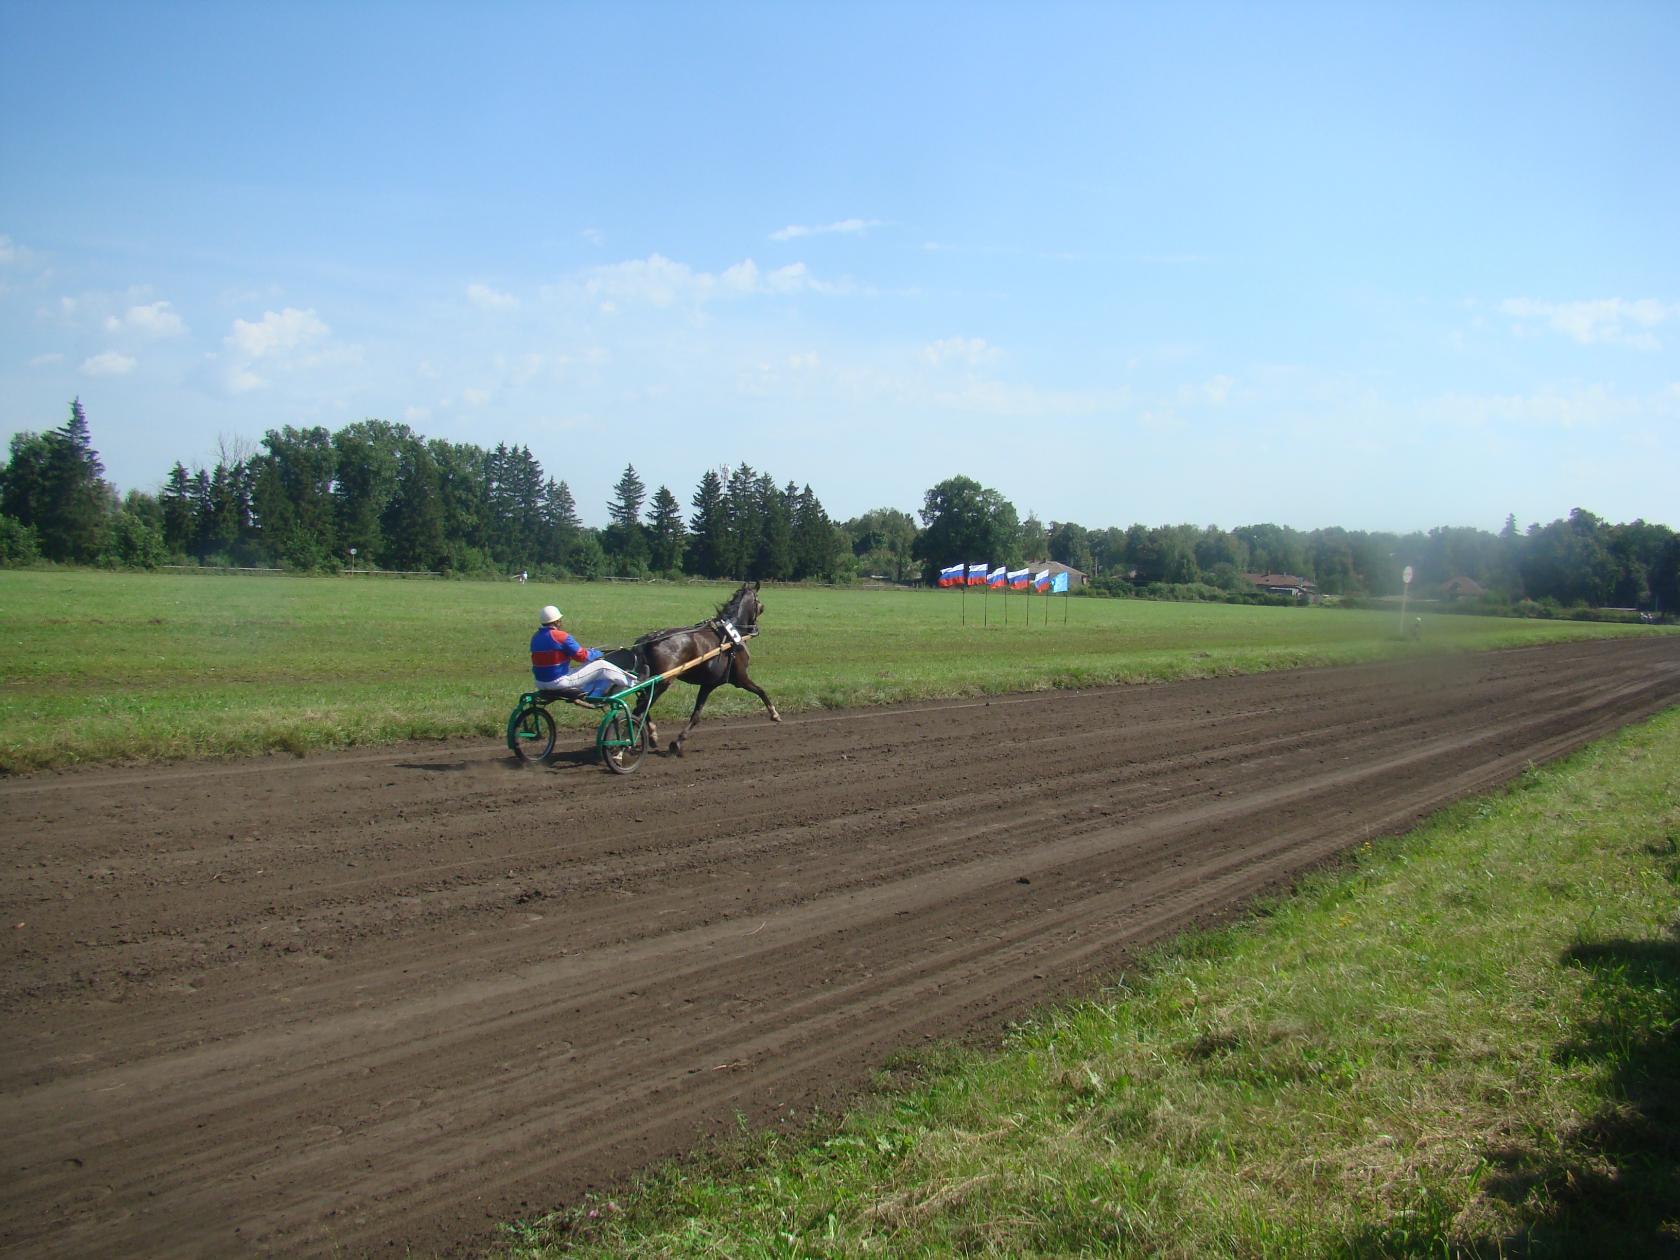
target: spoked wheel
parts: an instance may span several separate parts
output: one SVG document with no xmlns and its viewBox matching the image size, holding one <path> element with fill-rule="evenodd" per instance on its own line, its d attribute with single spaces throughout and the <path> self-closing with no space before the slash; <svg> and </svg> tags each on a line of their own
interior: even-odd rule
<svg viewBox="0 0 1680 1260">
<path fill-rule="evenodd" d="M 645 756 L 647 729 L 646 722 L 637 724 L 627 709 L 619 704 L 602 723 L 598 736 L 598 749 L 607 767 L 615 773 L 628 774 L 637 769 Z"/>
<path fill-rule="evenodd" d="M 511 727 L 511 745 L 522 762 L 533 763 L 543 762 L 552 754 L 556 740 L 556 724 L 547 710 L 539 707 L 529 707 L 516 716 Z"/>
</svg>

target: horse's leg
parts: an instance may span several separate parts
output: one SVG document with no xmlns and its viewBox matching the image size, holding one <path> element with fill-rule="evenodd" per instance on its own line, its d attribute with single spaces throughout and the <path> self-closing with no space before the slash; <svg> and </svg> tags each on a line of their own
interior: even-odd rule
<svg viewBox="0 0 1680 1260">
<path fill-rule="evenodd" d="M 687 723 L 671 745 L 670 752 L 681 757 L 683 753 L 683 743 L 689 733 L 698 723 L 703 708 L 710 694 L 718 684 L 714 683 L 700 683 L 696 705 Z"/>
<path fill-rule="evenodd" d="M 649 747 L 657 747 L 659 740 L 656 726 L 651 718 L 651 710 L 654 704 L 670 685 L 670 680 L 662 680 L 642 694 L 637 716 L 644 720 L 648 734 L 647 743 Z"/>
<path fill-rule="evenodd" d="M 765 691 L 749 678 L 745 667 L 746 661 L 734 661 L 730 681 L 737 687 L 747 690 L 758 697 L 765 707 L 771 720 L 778 723 L 781 719 L 777 710 Z"/>
</svg>

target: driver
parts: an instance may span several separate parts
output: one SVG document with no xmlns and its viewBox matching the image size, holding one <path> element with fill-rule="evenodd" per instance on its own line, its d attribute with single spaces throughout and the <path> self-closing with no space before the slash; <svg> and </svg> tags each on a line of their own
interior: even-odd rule
<svg viewBox="0 0 1680 1260">
<path fill-rule="evenodd" d="M 596 698 L 632 685 L 634 680 L 623 670 L 606 659 L 599 649 L 584 648 L 563 626 L 563 615 L 556 606 L 546 605 L 539 612 L 541 624 L 530 643 L 532 670 L 539 690 L 551 690 L 563 686 L 580 688 L 587 694 Z"/>
</svg>

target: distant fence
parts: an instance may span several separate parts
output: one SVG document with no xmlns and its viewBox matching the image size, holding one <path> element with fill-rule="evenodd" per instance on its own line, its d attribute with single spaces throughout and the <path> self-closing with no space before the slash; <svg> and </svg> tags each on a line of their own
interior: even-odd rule
<svg viewBox="0 0 1680 1260">
<path fill-rule="evenodd" d="M 284 569 L 273 567 L 220 566 L 201 565 L 158 565 L 158 570 L 171 572 L 216 575 L 258 574 L 265 575 L 286 573 Z"/>
<path fill-rule="evenodd" d="M 158 570 L 179 573 L 222 575 L 276 575 L 296 572 L 277 567 L 192 565 L 158 565 Z M 442 574 L 432 571 L 396 571 L 365 569 L 347 569 L 339 571 L 342 576 L 403 579 L 439 579 Z M 304 573 L 297 576 L 320 576 L 316 574 Z"/>
</svg>

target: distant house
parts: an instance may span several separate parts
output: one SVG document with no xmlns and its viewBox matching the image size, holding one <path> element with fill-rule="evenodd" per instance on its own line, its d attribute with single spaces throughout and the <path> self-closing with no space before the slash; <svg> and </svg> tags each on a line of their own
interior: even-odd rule
<svg viewBox="0 0 1680 1260">
<path fill-rule="evenodd" d="M 1069 589 L 1077 589 L 1087 585 L 1089 580 L 1085 573 L 1059 562 L 1048 560 L 1047 561 L 1027 562 L 1027 566 L 1035 576 L 1041 571 L 1048 570 L 1053 582 L 1057 575 L 1065 572 L 1068 576 Z"/>
<path fill-rule="evenodd" d="M 1485 588 L 1472 579 L 1461 575 L 1444 582 L 1441 588 L 1441 596 L 1447 600 L 1470 599 L 1480 599 L 1485 593 Z"/>
<path fill-rule="evenodd" d="M 1318 598 L 1318 589 L 1312 581 L 1292 574 L 1269 573 L 1245 573 L 1244 577 L 1252 585 L 1270 594 L 1287 596 L 1307 602 L 1315 602 Z"/>
</svg>

